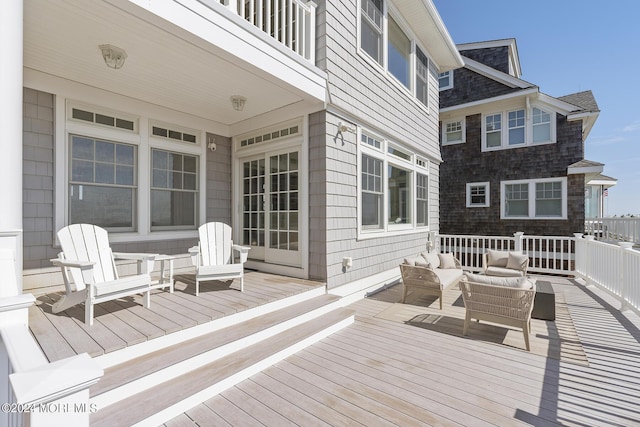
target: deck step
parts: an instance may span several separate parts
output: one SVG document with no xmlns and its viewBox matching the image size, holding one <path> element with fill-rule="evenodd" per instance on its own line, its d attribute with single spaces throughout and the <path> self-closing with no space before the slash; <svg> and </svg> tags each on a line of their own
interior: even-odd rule
<svg viewBox="0 0 640 427">
<path fill-rule="evenodd" d="M 136 394 L 128 396 L 104 408 L 97 403 L 98 411 L 91 415 L 91 426 L 136 425 L 158 425 L 180 414 L 270 366 L 354 322 L 354 311 L 343 308 L 338 308 L 318 316 L 311 321 L 305 321 L 261 341 L 247 346 L 182 374 L 154 385 Z"/>
</svg>

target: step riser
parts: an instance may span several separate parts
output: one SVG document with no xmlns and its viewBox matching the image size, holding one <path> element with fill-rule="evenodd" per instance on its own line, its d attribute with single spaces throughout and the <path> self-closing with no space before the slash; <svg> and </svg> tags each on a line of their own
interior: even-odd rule
<svg viewBox="0 0 640 427">
<path fill-rule="evenodd" d="M 91 403 L 100 408 L 115 404 L 143 391 L 196 369 L 230 354 L 274 336 L 296 326 L 312 320 L 329 312 L 342 305 L 341 300 L 323 306 L 243 338 L 193 357 L 164 369 L 101 394 L 91 399 Z"/>
<path fill-rule="evenodd" d="M 342 329 L 354 323 L 354 317 L 353 315 L 324 329 L 266 358 L 260 362 L 246 368 L 207 388 L 159 412 L 139 423 L 134 425 L 139 427 L 146 426 L 156 426 L 162 424 L 201 403 L 234 386 L 239 383 L 290 356 Z"/>
<path fill-rule="evenodd" d="M 148 341 L 94 358 L 101 368 L 104 369 L 126 362 L 130 360 L 162 349 L 233 325 L 253 318 L 268 313 L 326 294 L 324 287 L 318 287 L 306 292 L 298 294 L 218 319 Z"/>
</svg>

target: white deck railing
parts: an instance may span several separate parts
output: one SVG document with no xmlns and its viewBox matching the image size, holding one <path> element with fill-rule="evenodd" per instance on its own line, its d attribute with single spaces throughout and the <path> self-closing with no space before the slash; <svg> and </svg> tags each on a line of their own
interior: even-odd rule
<svg viewBox="0 0 640 427">
<path fill-rule="evenodd" d="M 618 298 L 621 302 L 621 309 L 632 309 L 640 313 L 640 251 L 634 250 L 630 242 L 621 242 L 616 245 L 595 240 L 593 236 L 584 236 L 576 234 L 576 274 L 586 280 L 588 284 L 594 285 L 607 291 Z"/>
<path fill-rule="evenodd" d="M 631 242 L 636 244 L 640 244 L 640 218 L 589 218 L 585 220 L 585 235 L 591 235 L 600 240 Z"/>
<path fill-rule="evenodd" d="M 542 236 L 529 236 L 516 232 L 513 237 L 466 235 L 439 235 L 436 240 L 439 252 L 452 252 L 461 263 L 463 269 L 475 272 L 482 271 L 482 255 L 489 249 L 519 251 L 529 256 L 530 261 L 528 272 L 551 274 L 575 275 L 582 278 L 590 285 L 594 285 L 612 294 L 621 301 L 621 309 L 631 309 L 640 314 L 640 252 L 632 248 L 633 243 L 625 242 L 614 244 L 596 241 L 592 235 L 584 237 L 579 232 L 572 237 Z"/>
<path fill-rule="evenodd" d="M 312 63 L 315 63 L 315 14 L 316 4 L 311 1 L 289 0 L 219 0 L 222 5 L 226 6 L 235 13 Z"/>
<path fill-rule="evenodd" d="M 574 238 L 570 237 L 540 236 L 528 236 L 521 233 L 515 233 L 513 237 L 497 236 L 457 235 L 439 235 L 440 252 L 453 252 L 464 268 L 473 271 L 482 271 L 482 255 L 489 249 L 512 251 L 519 251 L 530 256 L 529 272 L 561 274 L 573 274 L 574 248 Z"/>
</svg>

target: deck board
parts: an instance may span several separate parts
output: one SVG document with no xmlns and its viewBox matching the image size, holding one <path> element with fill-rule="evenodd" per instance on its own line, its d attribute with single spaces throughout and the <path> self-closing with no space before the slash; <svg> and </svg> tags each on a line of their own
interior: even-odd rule
<svg viewBox="0 0 640 427">
<path fill-rule="evenodd" d="M 298 293 L 325 286 L 319 282 L 248 271 L 245 275 L 245 293 L 230 288 L 227 282 L 210 282 L 209 291 L 203 292 L 197 297 L 193 294 L 195 288 L 179 279 L 173 294 L 165 290 L 152 290 L 150 309 L 144 308 L 142 295 L 136 295 L 95 305 L 94 326 L 84 325 L 84 306 L 80 304 L 58 314 L 51 313 L 51 304 L 61 297 L 61 293 L 39 296 L 37 304 L 29 309 L 30 329 L 47 358 L 51 362 L 85 352 L 94 357 L 195 326 L 215 319 L 259 306 Z M 184 275 L 184 280 L 188 282 L 193 275 Z M 262 286 L 263 281 L 268 283 Z"/>
<path fill-rule="evenodd" d="M 400 289 L 394 290 L 388 300 L 364 299 L 347 306 L 357 312 L 355 323 L 235 386 L 253 398 L 282 413 L 284 405 L 290 411 L 284 416 L 291 420 L 302 409 L 298 425 L 314 425 L 315 420 L 332 425 L 409 425 L 411 420 L 400 417 L 399 413 L 412 417 L 424 425 L 507 425 L 627 426 L 640 425 L 640 339 L 640 318 L 631 312 L 618 312 L 618 301 L 597 290 L 577 284 L 573 280 L 559 277 L 547 278 L 566 301 L 567 312 L 551 324 L 564 329 L 570 321 L 576 330 L 564 337 L 563 357 L 549 357 L 527 352 L 521 348 L 494 343 L 490 334 L 477 328 L 473 336 L 461 337 L 380 318 L 375 316 L 397 301 Z M 242 405 L 218 399 L 216 410 L 229 416 L 232 411 L 243 411 Z M 588 363 L 571 360 L 576 342 L 580 343 Z M 445 293 L 445 316 L 448 304 L 455 304 L 455 295 Z M 276 425 L 254 413 L 255 417 L 265 425 Z"/>
</svg>

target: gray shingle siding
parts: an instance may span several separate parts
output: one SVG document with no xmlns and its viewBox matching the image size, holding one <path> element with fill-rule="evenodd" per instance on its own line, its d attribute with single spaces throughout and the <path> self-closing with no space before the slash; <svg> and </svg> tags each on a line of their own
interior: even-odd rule
<svg viewBox="0 0 640 427">
<path fill-rule="evenodd" d="M 498 47 L 474 49 L 462 50 L 461 49 L 460 54 L 466 57 L 491 67 L 502 72 L 509 74 L 509 46 L 496 46 Z"/>
<path fill-rule="evenodd" d="M 23 268 L 27 269 L 34 268 L 51 267 L 49 259 L 57 256 L 57 251 L 53 246 L 53 241 L 54 165 L 54 95 L 28 88 L 24 88 L 23 93 L 23 241 Z"/>
<path fill-rule="evenodd" d="M 427 231 L 418 231 L 408 234 L 359 239 L 357 235 L 358 195 L 358 177 L 357 172 L 358 156 L 356 134 L 351 131 L 338 135 L 338 123 L 346 120 L 328 111 L 310 116 L 310 276 L 325 280 L 329 289 L 396 268 L 402 258 L 425 250 Z M 318 35 L 325 35 L 324 41 L 316 46 L 317 65 L 328 73 L 329 108 L 345 112 L 354 123 L 431 158 L 430 181 L 431 185 L 430 218 L 433 229 L 437 229 L 438 213 L 438 161 L 440 157 L 437 130 L 438 105 L 437 70 L 433 62 L 430 67 L 430 113 L 419 106 L 418 101 L 398 84 L 392 82 L 386 72 L 358 53 L 357 38 L 357 21 L 358 1 L 332 1 L 318 2 Z M 354 266 L 344 271 L 342 257 L 352 257 Z M 324 153 L 325 164 L 315 163 L 322 159 Z"/>
<path fill-rule="evenodd" d="M 513 93 L 523 89 L 517 88 L 511 88 L 501 83 L 465 68 L 454 70 L 454 88 L 440 91 L 440 108 L 445 108 Z"/>
<path fill-rule="evenodd" d="M 481 113 L 466 117 L 466 143 L 442 146 L 442 151 L 444 163 L 440 171 L 440 205 L 442 212 L 446 212 L 439 221 L 441 234 L 510 235 L 520 230 L 530 235 L 553 235 L 566 236 L 582 230 L 584 223 L 584 175 L 572 175 L 568 176 L 567 220 L 500 220 L 500 181 L 556 177 L 567 177 L 567 166 L 582 159 L 584 155 L 581 122 L 567 122 L 565 116 L 557 114 L 557 143 L 487 152 L 481 152 Z M 472 182 L 490 182 L 490 207 L 466 208 L 466 184 Z"/>
</svg>

